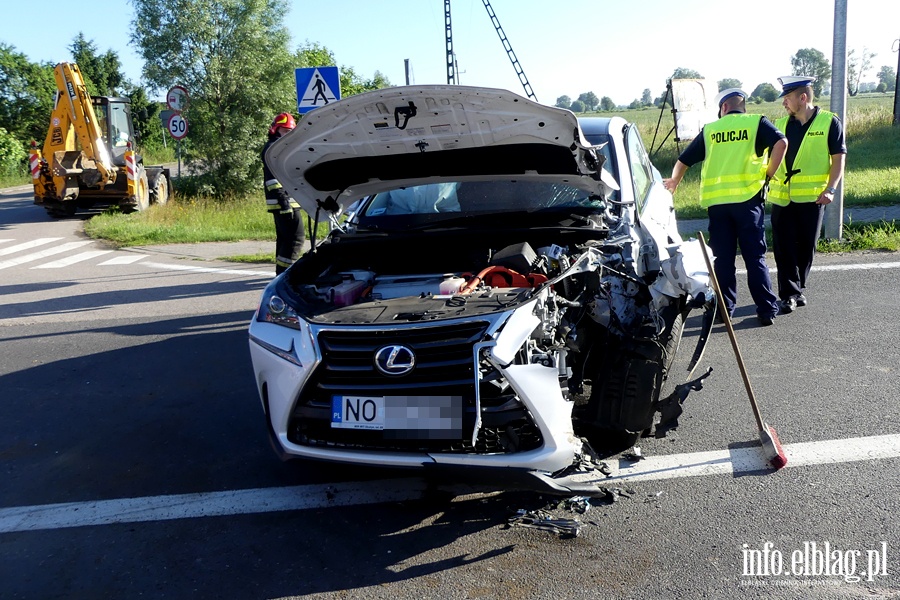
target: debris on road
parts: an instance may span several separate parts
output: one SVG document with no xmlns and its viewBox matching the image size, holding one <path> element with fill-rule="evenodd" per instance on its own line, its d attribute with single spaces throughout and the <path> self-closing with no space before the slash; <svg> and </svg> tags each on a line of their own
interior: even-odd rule
<svg viewBox="0 0 900 600">
<path fill-rule="evenodd" d="M 545 510 L 528 511 L 524 509 L 519 509 L 516 514 L 509 518 L 508 523 L 511 526 L 518 526 L 543 530 L 559 534 L 562 537 L 577 537 L 580 533 L 582 523 L 576 519 L 560 518 L 555 518 L 552 514 Z"/>
</svg>

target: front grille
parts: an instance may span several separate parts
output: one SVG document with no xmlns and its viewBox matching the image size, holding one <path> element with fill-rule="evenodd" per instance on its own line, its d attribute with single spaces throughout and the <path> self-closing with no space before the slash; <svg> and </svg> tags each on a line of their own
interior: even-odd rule
<svg viewBox="0 0 900 600">
<path fill-rule="evenodd" d="M 481 340 L 488 325 L 485 321 L 476 321 L 433 327 L 416 327 L 392 330 L 379 330 L 369 331 L 332 329 L 320 331 L 317 337 L 322 356 L 322 362 L 313 375 L 310 387 L 329 399 L 333 391 L 358 393 L 366 391 L 374 394 L 440 387 L 465 385 L 472 386 L 474 382 L 473 345 Z M 388 376 L 375 369 L 374 358 L 377 349 L 390 344 L 406 345 L 416 355 L 416 365 L 412 372 L 403 376 Z"/>
<path fill-rule="evenodd" d="M 470 441 L 475 422 L 475 388 L 477 377 L 474 371 L 473 345 L 483 339 L 489 323 L 485 321 L 469 321 L 440 326 L 369 330 L 330 328 L 320 330 L 317 335 L 322 360 L 308 381 L 292 414 L 288 435 L 292 442 L 312 446 L 385 451 L 473 453 L 517 452 L 541 447 L 542 439 L 530 416 L 518 402 L 485 383 L 481 383 L 482 425 L 475 446 Z M 331 428 L 331 402 L 334 395 L 386 396 L 401 395 L 436 396 L 460 396 L 463 400 L 463 434 L 457 439 L 391 439 L 381 431 Z M 374 361 L 375 353 L 385 345 L 405 345 L 416 355 L 416 367 L 405 376 L 388 376 L 377 370 Z"/>
</svg>

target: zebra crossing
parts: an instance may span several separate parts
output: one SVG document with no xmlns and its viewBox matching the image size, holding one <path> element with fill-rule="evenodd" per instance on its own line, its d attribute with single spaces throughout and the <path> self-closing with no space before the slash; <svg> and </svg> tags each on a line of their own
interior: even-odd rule
<svg viewBox="0 0 900 600">
<path fill-rule="evenodd" d="M 15 239 L 0 239 L 0 257 L 9 256 L 10 258 L 0 259 L 0 270 L 25 264 L 39 262 L 39 264 L 29 267 L 34 269 L 45 268 L 63 268 L 87 260 L 111 253 L 113 250 L 89 250 L 73 254 L 46 262 L 40 262 L 48 258 L 76 251 L 91 245 L 94 241 L 64 241 L 64 238 L 53 237 L 35 239 L 15 244 Z M 144 257 L 139 255 L 135 260 L 139 260 Z"/>
<path fill-rule="evenodd" d="M 129 251 L 129 252 L 98 248 L 99 244 L 92 240 L 71 241 L 63 237 L 42 237 L 20 242 L 14 238 L 0 238 L 0 271 L 16 267 L 31 269 L 61 269 L 77 264 L 104 258 L 92 266 L 105 267 L 139 264 L 155 270 L 186 271 L 260 277 L 272 277 L 270 270 L 234 269 L 218 267 L 160 263 L 154 260 L 151 254 Z"/>
</svg>

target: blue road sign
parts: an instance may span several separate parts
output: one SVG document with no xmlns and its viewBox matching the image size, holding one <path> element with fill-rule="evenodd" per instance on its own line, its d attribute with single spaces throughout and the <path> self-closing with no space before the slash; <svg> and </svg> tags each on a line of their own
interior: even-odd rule
<svg viewBox="0 0 900 600">
<path fill-rule="evenodd" d="M 340 99 L 340 80 L 338 67 L 330 66 L 321 66 L 309 68 L 299 68 L 295 70 L 295 75 L 297 91 L 297 99 L 298 113 L 302 114 L 329 103 Z"/>
</svg>

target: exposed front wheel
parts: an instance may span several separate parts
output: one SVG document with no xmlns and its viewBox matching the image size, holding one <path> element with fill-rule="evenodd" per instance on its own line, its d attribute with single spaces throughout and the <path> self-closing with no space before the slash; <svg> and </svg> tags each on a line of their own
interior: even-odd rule
<svg viewBox="0 0 900 600">
<path fill-rule="evenodd" d="M 150 192 L 150 197 L 151 203 L 158 205 L 165 205 L 170 197 L 169 182 L 164 173 L 160 173 L 154 182 L 154 184 Z"/>
</svg>

